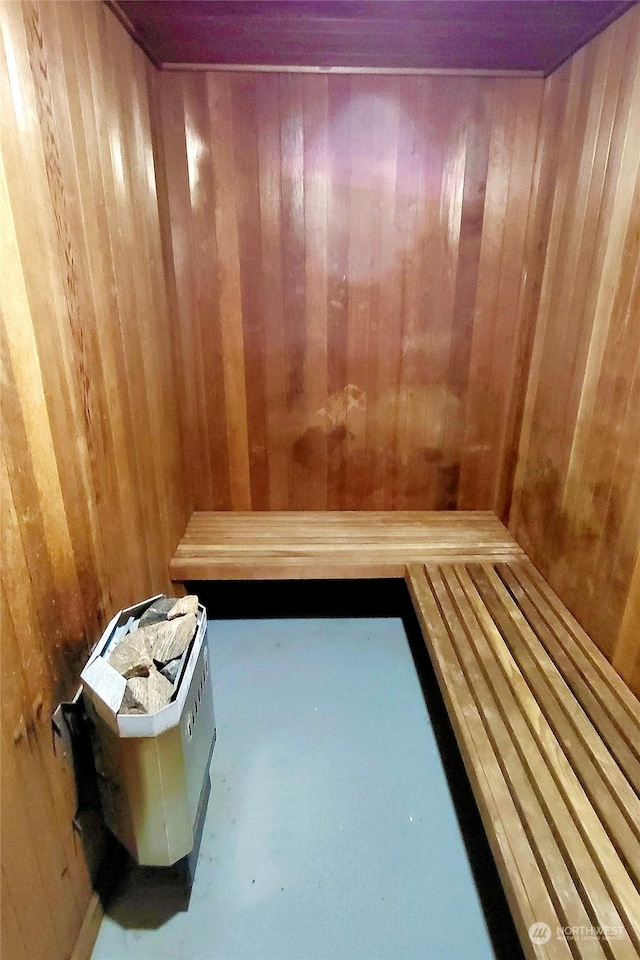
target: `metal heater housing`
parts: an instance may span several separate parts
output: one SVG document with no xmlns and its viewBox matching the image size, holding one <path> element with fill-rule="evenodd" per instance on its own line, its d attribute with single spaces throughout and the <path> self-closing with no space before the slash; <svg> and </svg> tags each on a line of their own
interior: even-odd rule
<svg viewBox="0 0 640 960">
<path fill-rule="evenodd" d="M 197 632 L 173 701 L 155 715 L 117 714 L 109 703 L 109 697 L 101 693 L 98 679 L 105 670 L 104 652 L 115 634 L 132 616 L 138 618 L 156 597 L 120 612 L 111 622 L 92 654 L 82 675 L 87 712 L 92 722 L 92 738 L 102 806 L 107 825 L 140 865 L 170 867 L 193 850 L 203 805 L 208 795 L 209 767 L 216 736 L 212 688 L 206 633 L 206 610 L 200 605 Z"/>
</svg>

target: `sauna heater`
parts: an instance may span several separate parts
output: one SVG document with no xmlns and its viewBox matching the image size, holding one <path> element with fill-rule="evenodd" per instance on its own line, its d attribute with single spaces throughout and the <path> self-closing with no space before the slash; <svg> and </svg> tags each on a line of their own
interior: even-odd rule
<svg viewBox="0 0 640 960">
<path fill-rule="evenodd" d="M 206 636 L 206 610 L 199 604 L 196 632 L 178 678 L 172 700 L 154 715 L 118 713 L 123 691 L 119 674 L 110 667 L 103 655 L 158 597 L 154 597 L 122 611 L 112 619 L 82 672 L 86 708 L 91 724 L 94 755 L 104 816 L 108 827 L 140 865 L 171 866 L 192 852 L 205 810 L 210 788 L 209 767 L 216 736 L 211 677 Z"/>
</svg>

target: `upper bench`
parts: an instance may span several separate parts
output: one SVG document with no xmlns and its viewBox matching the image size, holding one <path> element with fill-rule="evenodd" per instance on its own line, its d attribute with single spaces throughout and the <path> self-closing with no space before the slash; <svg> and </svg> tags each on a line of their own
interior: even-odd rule
<svg viewBox="0 0 640 960">
<path fill-rule="evenodd" d="M 414 562 L 469 562 L 487 560 L 498 562 L 524 558 L 524 553 L 502 523 L 491 512 L 415 511 L 382 512 L 194 512 L 170 565 L 170 574 L 173 581 L 220 579 L 296 579 L 405 577 L 406 564 Z"/>
</svg>

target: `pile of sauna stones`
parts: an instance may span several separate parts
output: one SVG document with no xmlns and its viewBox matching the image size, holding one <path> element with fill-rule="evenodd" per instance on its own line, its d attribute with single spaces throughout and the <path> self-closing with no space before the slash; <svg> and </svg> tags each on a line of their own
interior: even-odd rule
<svg viewBox="0 0 640 960">
<path fill-rule="evenodd" d="M 154 713 L 166 706 L 173 697 L 176 681 L 180 673 L 184 658 L 197 629 L 198 598 L 194 595 L 189 595 L 177 600 L 164 596 L 155 601 L 145 612 L 134 629 L 126 635 L 108 656 L 108 662 L 128 681 L 119 713 Z"/>
</svg>

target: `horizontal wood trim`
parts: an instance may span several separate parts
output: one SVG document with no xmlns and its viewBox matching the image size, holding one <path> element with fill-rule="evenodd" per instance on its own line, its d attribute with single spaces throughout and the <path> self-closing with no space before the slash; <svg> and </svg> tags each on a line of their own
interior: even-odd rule
<svg viewBox="0 0 640 960">
<path fill-rule="evenodd" d="M 510 70 L 433 68 L 385 67 L 369 67 L 257 64 L 193 63 L 180 63 L 164 62 L 158 65 L 162 71 L 216 71 L 274 73 L 293 73 L 383 76 L 387 75 L 410 76 L 479 77 L 524 78 L 541 78 L 545 75 L 542 70 Z"/>
<path fill-rule="evenodd" d="M 407 567 L 407 580 L 425 640 L 452 721 L 526 956 L 556 958 L 616 957 L 620 960 L 640 956 L 640 895 L 638 885 L 640 857 L 640 800 L 633 784 L 633 772 L 618 760 L 619 732 L 591 712 L 591 700 L 576 686 L 574 672 L 547 635 L 552 628 L 555 639 L 574 642 L 579 626 L 535 574 L 529 561 L 512 561 L 507 564 L 418 564 Z M 604 677 L 612 669 L 589 639 L 581 635 L 581 646 L 590 652 L 582 666 L 584 680 L 613 715 L 626 711 L 632 696 L 620 678 Z M 567 940 L 561 932 L 565 927 L 615 927 L 608 937 Z M 543 922 L 552 928 L 549 943 L 534 946 L 528 933 L 532 924 Z M 640 713 L 637 708 L 626 722 L 628 737 L 640 743 Z M 562 627 L 551 612 L 563 609 Z"/>
</svg>

